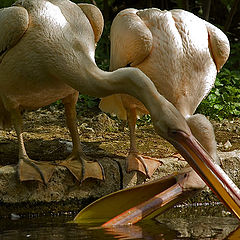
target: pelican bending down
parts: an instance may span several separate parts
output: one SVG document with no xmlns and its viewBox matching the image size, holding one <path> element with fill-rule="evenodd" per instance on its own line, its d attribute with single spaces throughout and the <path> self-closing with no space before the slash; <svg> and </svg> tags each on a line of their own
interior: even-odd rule
<svg viewBox="0 0 240 240">
<path fill-rule="evenodd" d="M 16 6 L 0 10 L 0 47 L 1 51 L 0 80 L 1 113 L 5 113 L 3 117 L 10 116 L 15 124 L 18 135 L 20 147 L 20 158 L 30 166 L 32 165 L 24 150 L 21 136 L 20 119 L 20 109 L 36 108 L 71 94 L 76 94 L 72 88 L 86 94 L 98 97 L 105 97 L 113 94 L 122 93 L 131 95 L 143 102 L 150 113 L 157 133 L 171 142 L 197 171 L 203 179 L 209 184 L 219 197 L 223 201 L 236 213 L 240 215 L 240 200 L 238 189 L 226 179 L 226 175 L 218 169 L 216 165 L 212 163 L 211 158 L 194 137 L 185 119 L 174 106 L 159 93 L 150 79 L 137 68 L 124 68 L 109 72 L 103 71 L 97 67 L 94 59 L 96 38 L 94 24 L 95 12 L 86 10 L 67 0 L 21 0 L 16 2 Z M 82 151 L 77 144 L 77 159 L 83 162 Z M 36 98 L 35 104 L 30 103 Z M 58 94 L 54 93 L 60 88 Z"/>
<path fill-rule="evenodd" d="M 141 97 L 137 99 L 131 96 L 120 94 L 106 97 L 101 102 L 101 109 L 116 114 L 120 117 L 128 119 L 131 141 L 130 153 L 128 157 L 128 170 L 139 170 L 149 176 L 153 173 L 158 164 L 157 160 L 142 157 L 137 155 L 134 132 L 137 114 L 150 112 L 156 132 L 172 143 L 202 178 L 224 202 L 225 188 L 219 186 L 227 184 L 234 185 L 228 177 L 218 178 L 219 182 L 212 179 L 211 175 L 225 175 L 219 166 L 213 162 L 218 162 L 214 133 L 210 122 L 202 115 L 193 115 L 198 105 L 208 93 L 214 83 L 217 72 L 225 62 L 229 54 L 229 43 L 227 38 L 219 29 L 188 12 L 181 10 L 163 11 L 156 9 L 148 9 L 139 11 L 135 9 L 126 9 L 119 13 L 114 20 L 111 29 L 111 50 L 110 69 L 114 72 L 126 66 L 137 67 L 150 77 L 160 94 L 160 99 L 156 94 L 147 97 L 150 105 L 139 102 L 149 94 L 143 91 Z M 205 184 L 191 168 L 187 168 L 183 172 L 152 182 L 116 192 L 102 198 L 91 204 L 81 211 L 75 218 L 74 222 L 100 222 L 107 221 L 101 226 L 108 227 L 135 223 L 146 217 L 152 217 L 173 204 L 205 186 Z M 239 218 L 240 214 L 239 203 L 240 191 L 233 187 L 233 192 L 237 191 L 233 202 L 226 201 L 228 206 Z M 157 97 L 161 107 L 155 112 L 155 101 Z M 178 109 L 181 114 L 177 116 L 172 114 Z M 206 156 L 208 160 L 206 164 L 202 165 Z M 206 151 L 202 148 L 201 144 L 205 147 Z M 183 125 L 187 125 L 188 131 Z"/>
<path fill-rule="evenodd" d="M 113 22 L 111 29 L 111 49 L 110 70 L 115 70 L 122 67 L 129 66 L 139 68 L 152 80 L 158 91 L 162 95 L 176 107 L 186 120 L 193 134 L 205 148 L 216 162 L 218 162 L 214 132 L 211 124 L 205 116 L 199 114 L 193 115 L 200 102 L 204 99 L 211 89 L 214 84 L 217 73 L 226 61 L 229 55 L 229 41 L 223 32 L 211 24 L 199 18 L 193 14 L 183 10 L 162 11 L 158 9 L 153 8 L 144 10 L 128 9 L 124 10 L 117 15 Z M 101 100 L 100 107 L 103 111 L 114 113 L 120 118 L 127 119 L 130 131 L 130 151 L 127 160 L 128 171 L 134 170 L 138 170 L 149 176 L 151 176 L 160 163 L 157 159 L 141 156 L 137 153 L 135 132 L 136 116 L 143 114 L 148 112 L 142 103 L 131 96 L 121 94 L 110 96 Z"/>
</svg>

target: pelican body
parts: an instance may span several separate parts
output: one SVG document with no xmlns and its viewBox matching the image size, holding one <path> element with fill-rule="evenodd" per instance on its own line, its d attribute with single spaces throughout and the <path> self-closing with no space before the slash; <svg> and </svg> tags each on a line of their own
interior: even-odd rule
<svg viewBox="0 0 240 240">
<path fill-rule="evenodd" d="M 175 106 L 187 121 L 190 128 L 194 135 L 217 162 L 216 145 L 213 129 L 209 121 L 202 115 L 194 115 L 195 110 L 201 102 L 208 94 L 214 84 L 217 73 L 221 68 L 228 58 L 230 49 L 228 40 L 225 34 L 220 30 L 211 24 L 203 20 L 191 13 L 183 10 L 178 10 L 162 11 L 158 9 L 153 8 L 144 10 L 128 9 L 124 10 L 117 15 L 113 22 L 111 29 L 111 49 L 110 70 L 115 70 L 122 67 L 129 66 L 138 68 L 144 72 L 153 82 L 159 93 L 162 95 Z M 137 116 L 148 113 L 143 104 L 131 96 L 125 95 L 115 95 L 102 99 L 99 107 L 104 111 L 116 114 L 121 119 L 127 119 L 130 131 L 130 152 L 127 160 L 128 170 L 138 170 L 147 175 L 152 175 L 154 171 L 159 165 L 157 160 L 140 156 L 137 152 L 135 136 L 135 127 Z"/>
<path fill-rule="evenodd" d="M 74 175 L 81 171 L 80 178 L 88 176 L 103 178 L 101 166 L 95 162 L 91 163 L 85 159 L 80 147 L 75 120 L 75 111 L 72 110 L 76 100 L 76 91 L 93 96 L 102 97 L 120 93 L 130 95 L 142 102 L 151 115 L 156 132 L 174 145 L 204 180 L 215 192 L 218 196 L 236 215 L 240 217 L 240 196 L 238 188 L 231 182 L 227 180 L 226 174 L 218 169 L 210 156 L 192 134 L 187 122 L 180 112 L 164 97 L 158 91 L 150 79 L 140 70 L 136 68 L 123 68 L 110 72 L 103 71 L 97 67 L 94 57 L 95 53 L 95 45 L 101 34 L 101 22 L 102 16 L 98 9 L 91 5 L 79 6 L 67 0 L 19 0 L 11 7 L 0 10 L 0 99 L 1 123 L 6 123 L 11 119 L 17 132 L 19 143 L 19 166 L 20 180 L 37 180 L 46 181 L 45 173 L 37 163 L 28 158 L 23 143 L 20 113 L 22 109 L 35 109 L 62 98 L 65 102 L 67 121 L 73 140 L 73 152 L 64 164 L 70 169 Z M 35 169 L 40 178 L 33 174 Z"/>
<path fill-rule="evenodd" d="M 211 124 L 205 116 L 198 114 L 194 115 L 196 108 L 207 95 L 214 84 L 217 73 L 225 63 L 229 55 L 229 41 L 223 32 L 211 24 L 186 11 L 180 10 L 162 11 L 154 8 L 145 10 L 127 9 L 120 12 L 115 18 L 111 27 L 111 47 L 110 70 L 114 70 L 128 66 L 137 68 L 144 72 L 153 82 L 159 93 L 175 106 L 186 120 L 191 132 L 212 157 L 210 164 L 219 163 L 218 159 L 214 132 Z M 98 200 L 81 211 L 75 218 L 74 222 L 82 222 L 108 220 L 102 227 L 109 227 L 135 223 L 145 218 L 150 218 L 155 216 L 160 212 L 191 195 L 204 187 L 204 183 L 195 172 L 188 168 L 174 177 L 170 176 L 152 183 L 120 191 L 109 195 Z M 158 160 L 139 155 L 136 148 L 135 127 L 137 117 L 149 112 L 144 105 L 134 97 L 124 94 L 120 94 L 107 97 L 101 100 L 100 107 L 104 111 L 115 114 L 120 118 L 128 121 L 130 132 L 130 150 L 127 160 L 127 171 L 137 170 L 150 177 L 160 164 Z M 166 137 L 188 160 L 189 155 L 179 144 Z M 186 136 L 178 136 L 178 131 L 167 135 L 183 140 Z M 191 166 L 201 175 L 199 170 L 200 162 Z M 104 212 L 100 211 L 103 205 L 109 206 Z M 116 205 L 120 206 L 116 211 L 112 209 Z M 209 186 L 214 190 L 214 185 L 213 181 Z M 207 153 L 199 149 L 201 153 L 203 156 Z M 221 180 L 230 183 L 230 179 Z M 195 145 L 196 140 L 194 140 L 190 145 Z M 208 166 L 202 173 L 206 174 Z M 216 165 L 217 172 L 220 168 Z M 152 122 L 155 126 L 155 118 Z"/>
<path fill-rule="evenodd" d="M 63 80 L 69 78 L 69 73 L 78 66 L 74 66 L 74 62 L 78 58 L 84 58 L 86 63 L 88 58 L 94 63 L 94 53 L 96 44 L 100 37 L 103 29 L 103 20 L 101 12 L 95 6 L 87 4 L 79 4 L 78 6 L 68 1 L 25 1 L 17 1 L 12 7 L 0 10 L 0 22 L 1 26 L 0 37 L 0 124 L 3 128 L 9 127 L 12 123 L 16 130 L 19 143 L 19 170 L 20 180 L 38 180 L 45 183 L 49 180 L 55 167 L 50 164 L 45 164 L 34 161 L 29 158 L 24 147 L 22 132 L 22 123 L 21 110 L 34 110 L 52 103 L 62 98 L 65 109 L 66 119 L 73 141 L 73 149 L 72 153 L 62 165 L 66 166 L 79 181 L 91 177 L 103 179 L 102 169 L 101 165 L 96 162 L 88 162 L 83 154 L 80 144 L 77 130 L 75 106 L 78 98 L 78 91 L 74 89 Z M 82 41 L 80 43 L 72 34 L 83 35 Z M 70 24 L 71 17 L 74 21 Z M 84 90 L 84 86 L 80 89 Z"/>
</svg>

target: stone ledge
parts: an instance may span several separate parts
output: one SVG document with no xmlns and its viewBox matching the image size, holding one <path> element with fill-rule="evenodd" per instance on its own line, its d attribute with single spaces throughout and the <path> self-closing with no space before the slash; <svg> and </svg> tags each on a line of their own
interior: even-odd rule
<svg viewBox="0 0 240 240">
<path fill-rule="evenodd" d="M 0 216 L 8 214 L 10 212 L 25 213 L 51 211 L 63 211 L 78 210 L 95 199 L 123 188 L 132 186 L 143 183 L 146 180 L 142 174 L 134 172 L 129 174 L 125 172 L 125 159 L 120 157 L 109 158 L 111 157 L 98 157 L 105 170 L 106 177 L 105 181 L 100 181 L 92 179 L 88 179 L 81 184 L 75 180 L 68 170 L 63 167 L 57 167 L 50 181 L 47 186 L 37 182 L 20 182 L 17 175 L 16 166 L 11 165 L 5 166 L 0 168 Z M 240 171 L 239 167 L 240 155 L 240 150 L 236 150 L 231 152 L 220 152 L 219 155 L 225 171 L 239 187 L 240 184 Z M 170 173 L 177 171 L 186 166 L 186 161 L 178 161 L 174 158 L 164 158 L 161 159 L 163 163 L 155 173 L 152 179 L 156 179 L 165 176 Z M 190 201 L 205 201 L 207 200 L 212 201 L 217 198 L 207 189 Z"/>
</svg>

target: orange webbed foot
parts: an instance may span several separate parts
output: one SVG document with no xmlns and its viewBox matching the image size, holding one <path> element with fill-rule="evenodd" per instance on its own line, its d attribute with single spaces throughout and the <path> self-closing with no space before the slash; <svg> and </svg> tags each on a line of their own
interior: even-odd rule
<svg viewBox="0 0 240 240">
<path fill-rule="evenodd" d="M 27 157 L 25 158 L 20 158 L 19 161 L 18 166 L 18 170 L 20 181 L 28 181 L 32 180 L 34 181 L 38 181 L 45 184 L 46 185 L 49 181 L 52 176 L 56 166 L 48 162 L 38 161 L 32 160 Z"/>
<path fill-rule="evenodd" d="M 127 158 L 127 172 L 136 171 L 142 172 L 145 175 L 149 178 L 153 175 L 156 170 L 162 163 L 160 160 L 161 159 L 154 158 L 147 156 L 140 155 L 136 153 L 134 153 L 130 152 Z"/>
<path fill-rule="evenodd" d="M 104 171 L 102 165 L 97 161 L 91 161 L 87 160 L 81 156 L 71 156 L 64 161 L 60 163 L 61 166 L 65 166 L 73 175 L 79 182 L 81 182 L 88 178 L 93 178 L 101 180 L 104 180 Z"/>
</svg>

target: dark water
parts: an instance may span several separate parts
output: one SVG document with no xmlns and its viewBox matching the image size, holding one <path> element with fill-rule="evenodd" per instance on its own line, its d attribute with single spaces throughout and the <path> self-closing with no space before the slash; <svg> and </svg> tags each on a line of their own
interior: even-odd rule
<svg viewBox="0 0 240 240">
<path fill-rule="evenodd" d="M 209 212 L 207 207 L 197 208 L 192 208 L 186 209 L 188 210 L 180 208 L 165 214 L 157 219 L 141 223 L 131 226 L 108 229 L 103 229 L 98 226 L 88 225 L 81 225 L 70 223 L 74 216 L 65 216 L 53 217 L 49 216 L 28 218 L 30 217 L 21 217 L 14 220 L 10 218 L 0 218 L 0 240 L 36 239 L 43 240 L 59 239 L 60 240 L 64 239 L 68 240 L 75 239 L 100 240 L 117 239 L 142 239 L 153 240 L 157 239 L 161 240 L 176 239 L 240 239 L 240 235 L 239 222 L 232 216 L 226 212 L 226 216 L 214 216 Z M 223 211 L 221 208 L 215 207 L 215 209 L 218 213 Z"/>
<path fill-rule="evenodd" d="M 15 222 L 6 221 L 6 223 L 1 226 L 2 229 L 0 235 L 0 240 L 27 239 L 50 239 L 60 239 L 58 240 L 67 239 L 69 240 L 74 239 L 92 239 L 90 240 L 99 239 L 99 240 L 106 239 L 176 239 L 178 233 L 174 231 L 167 228 L 163 225 L 155 222 L 154 221 L 145 225 L 139 226 L 139 225 L 117 229 L 115 233 L 110 230 L 106 230 L 95 226 L 71 224 L 67 222 L 70 218 L 56 217 L 51 218 L 46 218 L 26 219 L 14 221 Z M 129 238 L 125 237 L 129 236 Z"/>
</svg>

